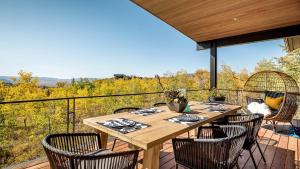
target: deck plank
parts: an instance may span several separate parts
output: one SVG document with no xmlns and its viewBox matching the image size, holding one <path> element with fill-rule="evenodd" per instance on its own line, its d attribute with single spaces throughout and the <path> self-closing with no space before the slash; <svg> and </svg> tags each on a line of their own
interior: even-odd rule
<svg viewBox="0 0 300 169">
<path fill-rule="evenodd" d="M 285 163 L 287 154 L 288 140 L 288 136 L 282 135 L 281 135 L 276 151 L 274 158 L 274 160 L 271 167 L 272 169 L 276 169 L 280 168 L 284 169 L 285 167 Z"/>
<path fill-rule="evenodd" d="M 297 146 L 298 160 L 297 158 L 298 162 L 297 160 L 297 166 L 300 167 L 300 139 L 297 139 Z"/>
<path fill-rule="evenodd" d="M 262 160 L 259 164 L 258 167 L 260 169 L 267 169 L 271 168 L 273 162 L 277 147 L 278 143 L 280 139 L 280 134 L 277 134 L 273 133 L 268 143 L 267 148 L 264 154 L 266 159 L 266 163 L 265 164 Z"/>
<path fill-rule="evenodd" d="M 260 152 L 259 151 L 256 145 L 254 145 L 252 149 L 253 154 L 255 161 L 256 165 L 258 165 L 261 158 Z M 252 159 L 251 160 L 250 155 L 248 151 L 246 151 L 248 155 L 248 158 L 245 165 L 244 165 L 243 169 L 252 169 L 254 166 Z M 261 129 L 259 133 L 259 137 L 262 138 L 264 138 L 265 132 L 266 134 L 266 129 Z M 258 141 L 263 152 L 264 152 L 264 151 L 266 147 L 264 144 L 261 144 L 262 140 L 263 139 L 259 139 Z"/>
<path fill-rule="evenodd" d="M 273 134 L 274 134 L 273 131 L 265 129 L 263 130 L 267 130 L 266 131 L 263 137 L 261 137 L 259 143 L 262 149 L 263 154 L 265 157 L 265 153 L 267 149 L 268 145 Z M 261 163 L 265 164 L 265 163 L 262 158 L 261 155 L 262 154 L 259 154 L 260 158 L 260 159 L 257 163 L 258 167 L 260 164 Z"/>
<path fill-rule="evenodd" d="M 295 152 L 296 148 L 297 148 L 295 143 L 298 143 L 294 141 L 292 137 L 288 137 L 288 144 L 286 158 L 285 165 L 285 169 L 294 169 L 296 165 L 295 163 L 297 160 L 295 159 L 296 157 L 295 153 L 296 151 Z"/>
<path fill-rule="evenodd" d="M 267 130 L 264 136 L 261 138 L 260 142 L 263 146 L 264 144 L 265 149 L 263 153 L 266 159 L 266 161 L 269 161 L 274 160 L 269 157 L 268 159 L 268 152 L 270 152 L 269 147 L 270 149 L 269 145 L 270 146 L 269 144 L 272 144 L 273 141 L 271 140 L 273 136 L 274 132 L 271 130 Z M 264 168 L 262 167 L 266 165 L 266 164 L 262 159 L 257 163 L 259 169 L 260 168 Z"/>
</svg>

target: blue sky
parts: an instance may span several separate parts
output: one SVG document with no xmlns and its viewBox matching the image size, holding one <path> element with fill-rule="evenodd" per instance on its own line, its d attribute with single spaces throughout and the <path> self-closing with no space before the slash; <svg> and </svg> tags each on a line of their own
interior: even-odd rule
<svg viewBox="0 0 300 169">
<path fill-rule="evenodd" d="M 195 43 L 190 39 L 129 1 L 124 0 L 5 0 L 0 0 L 0 75 L 16 75 L 21 70 L 32 72 L 36 76 L 41 76 L 65 78 L 80 77 L 109 77 L 116 73 L 122 73 L 143 76 L 149 76 L 182 70 L 193 72 L 198 69 L 209 69 L 209 51 L 196 51 Z M 284 43 L 281 39 L 263 42 L 228 47 L 218 49 L 219 64 L 229 64 L 236 72 L 245 67 L 251 72 L 258 61 L 264 58 L 270 58 L 285 55 L 279 45 Z"/>
</svg>

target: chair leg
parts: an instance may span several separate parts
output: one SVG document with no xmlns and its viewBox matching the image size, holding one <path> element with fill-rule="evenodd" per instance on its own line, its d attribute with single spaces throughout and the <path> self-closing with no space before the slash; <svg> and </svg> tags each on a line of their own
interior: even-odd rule
<svg viewBox="0 0 300 169">
<path fill-rule="evenodd" d="M 257 146 L 262 157 L 264 162 L 266 163 L 266 160 L 260 147 L 259 143 L 256 141 Z"/>
<path fill-rule="evenodd" d="M 240 169 L 240 167 L 238 163 L 238 161 L 236 164 L 236 168 L 239 169 Z"/>
<path fill-rule="evenodd" d="M 290 120 L 290 124 L 294 130 L 294 134 L 296 132 L 296 128 Z"/>
<path fill-rule="evenodd" d="M 176 162 L 175 169 L 178 169 L 178 164 Z"/>
<path fill-rule="evenodd" d="M 117 138 L 115 138 L 111 149 L 113 152 L 117 139 Z"/>
<path fill-rule="evenodd" d="M 252 159 L 255 169 L 257 169 L 257 166 L 255 160 L 251 151 L 251 149 L 247 150 L 249 151 L 251 159 Z"/>
<path fill-rule="evenodd" d="M 272 121 L 273 132 L 276 133 L 276 122 L 274 121 Z"/>
</svg>

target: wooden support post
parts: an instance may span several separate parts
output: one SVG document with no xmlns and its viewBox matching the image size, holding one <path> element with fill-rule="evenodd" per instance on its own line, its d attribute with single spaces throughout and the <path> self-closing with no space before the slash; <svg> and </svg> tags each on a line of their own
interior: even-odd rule
<svg viewBox="0 0 300 169">
<path fill-rule="evenodd" d="M 216 42 L 211 42 L 210 53 L 210 89 L 217 88 L 217 49 Z"/>
</svg>

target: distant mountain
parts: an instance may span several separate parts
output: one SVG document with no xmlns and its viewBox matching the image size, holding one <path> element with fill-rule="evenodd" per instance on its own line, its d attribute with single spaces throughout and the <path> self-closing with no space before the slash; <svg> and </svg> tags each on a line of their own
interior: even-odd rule
<svg viewBox="0 0 300 169">
<path fill-rule="evenodd" d="M 58 82 L 62 82 L 71 83 L 71 79 L 61 79 L 57 78 L 45 77 L 38 77 L 39 81 L 39 85 L 43 86 L 54 87 L 55 87 Z"/>
<path fill-rule="evenodd" d="M 0 81 L 5 81 L 3 82 L 9 84 L 13 82 L 13 80 L 11 78 L 13 77 L 9 76 L 0 76 Z"/>
<path fill-rule="evenodd" d="M 71 83 L 72 79 L 64 79 L 48 77 L 37 77 L 39 80 L 39 85 L 42 86 L 55 87 L 58 82 L 62 82 Z M 4 83 L 9 83 L 7 84 L 13 83 L 12 77 L 13 79 L 14 77 L 12 76 L 0 76 L 0 81 L 4 81 Z M 91 81 L 97 80 L 97 78 L 86 78 L 89 79 Z M 81 78 L 75 78 L 75 81 L 79 80 Z"/>
</svg>

